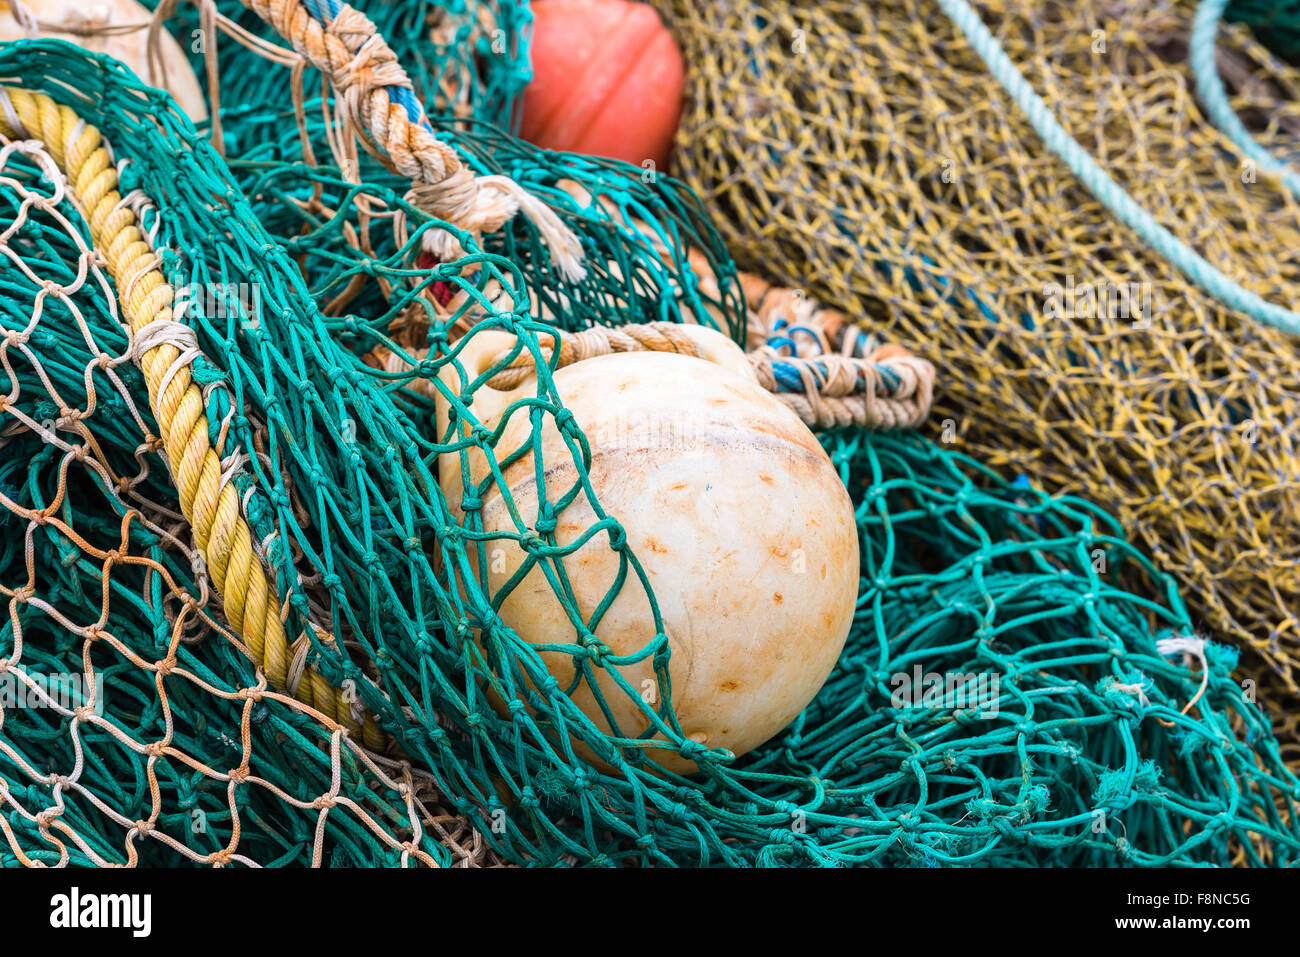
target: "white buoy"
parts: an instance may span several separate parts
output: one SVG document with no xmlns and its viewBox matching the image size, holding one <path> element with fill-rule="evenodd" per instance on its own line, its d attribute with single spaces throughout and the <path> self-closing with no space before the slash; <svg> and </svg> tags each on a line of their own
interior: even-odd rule
<svg viewBox="0 0 1300 957">
<path fill-rule="evenodd" d="M 722 334 L 701 327 L 683 326 L 707 359 L 660 352 L 631 352 L 588 358 L 554 372 L 555 390 L 591 443 L 590 481 L 602 510 L 622 523 L 630 550 L 645 569 L 669 639 L 672 702 L 684 733 L 709 748 L 723 748 L 740 755 L 762 744 L 786 726 L 816 695 L 838 659 L 853 619 L 859 575 L 858 541 L 851 499 L 819 442 L 793 412 L 759 386 L 742 351 Z M 499 608 L 502 620 L 531 644 L 575 644 L 580 637 L 542 569 L 535 566 Z M 630 570 L 624 586 L 593 631 L 615 656 L 635 655 L 656 633 L 646 591 Z M 620 557 L 603 531 L 562 561 L 583 621 L 588 622 L 619 576 Z M 579 481 L 573 458 L 549 415 L 540 435 L 547 502 L 555 503 Z M 510 498 L 523 522 L 534 531 L 539 518 L 535 460 L 531 451 L 503 470 Z M 491 430 L 511 403 L 537 395 L 532 375 L 514 389 L 476 388 L 469 409 Z M 649 728 L 648 720 L 609 675 L 598 672 L 600 689 L 623 734 L 632 738 Z M 516 573 L 527 555 L 515 541 L 488 542 L 485 581 L 492 596 Z M 459 358 L 471 378 L 490 368 L 515 337 L 495 331 L 476 334 Z M 585 494 L 555 516 L 555 541 L 571 544 L 598 520 Z M 512 413 L 494 450 L 498 464 L 517 448 L 530 445 L 533 429 L 526 409 Z M 642 700 L 662 701 L 649 657 L 618 670 Z M 505 500 L 494 485 L 483 496 L 481 516 L 487 531 L 516 530 Z M 447 453 L 441 461 L 440 482 L 452 509 L 462 504 L 462 455 Z M 589 686 L 581 685 L 571 694 L 576 704 L 604 730 L 611 730 Z M 541 656 L 564 689 L 575 671 L 569 653 L 547 651 Z M 648 754 L 666 769 L 689 772 L 696 765 L 670 750 L 650 749 Z M 489 475 L 486 458 L 475 449 L 467 453 L 474 483 Z M 442 380 L 458 392 L 466 387 L 446 368 Z M 439 401 L 440 435 L 448 424 L 447 402 Z"/>
</svg>

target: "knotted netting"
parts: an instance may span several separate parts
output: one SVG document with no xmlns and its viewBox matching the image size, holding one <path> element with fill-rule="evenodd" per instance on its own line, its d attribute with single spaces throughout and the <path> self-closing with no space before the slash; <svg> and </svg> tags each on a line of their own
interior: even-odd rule
<svg viewBox="0 0 1300 957">
<path fill-rule="evenodd" d="M 955 5 L 925 0 L 810 5 L 762 0 L 707 5 L 657 0 L 690 62 L 687 105 L 675 152 L 675 171 L 708 205 L 737 260 L 859 316 L 911 349 L 930 342 L 942 353 L 945 389 L 932 418 L 934 435 L 1009 475 L 1025 474 L 1036 486 L 1086 497 L 1110 509 L 1164 570 L 1181 582 L 1196 624 L 1245 647 L 1252 678 L 1272 685 L 1270 712 L 1290 724 L 1300 657 L 1300 470 L 1293 430 L 1300 396 L 1300 353 L 1293 338 L 1216 299 L 1114 216 L 1045 142 L 944 9 Z M 1300 208 L 1294 195 L 1204 119 L 1188 50 L 1196 2 L 1043 4 L 1003 0 L 977 3 L 976 15 L 1060 123 L 1139 206 L 1226 276 L 1276 307 L 1291 310 L 1300 278 Z M 1277 158 L 1295 156 L 1298 74 L 1235 25 L 1218 30 L 1218 63 L 1234 110 Z"/>
<path fill-rule="evenodd" d="M 223 2 L 157 4 L 157 24 L 181 37 L 200 30 L 205 39 L 194 67 L 213 70 L 222 105 L 218 125 L 203 124 L 247 191 L 270 206 L 259 212 L 276 231 L 301 230 L 314 234 L 303 253 L 310 282 L 322 268 L 322 288 L 351 289 L 341 301 L 326 296 L 332 310 L 350 302 L 361 277 L 331 259 L 367 242 L 344 217 L 327 215 L 349 202 L 350 183 L 381 183 L 403 194 L 426 172 L 423 159 L 392 162 L 364 110 L 343 120 L 341 103 L 367 102 L 381 89 L 412 116 L 429 113 L 441 141 L 456 151 L 477 176 L 516 181 L 582 237 L 588 252 L 580 268 L 555 261 L 555 245 L 527 215 L 512 220 L 509 229 L 486 229 L 485 248 L 506 254 L 527 276 L 542 314 L 566 329 L 649 321 L 679 321 L 683 315 L 743 337 L 746 309 L 731 258 L 693 195 L 672 180 L 598 158 L 542 152 L 509 136 L 496 124 L 506 122 L 528 72 L 526 44 L 527 5 L 517 3 L 400 3 L 372 0 L 353 9 L 332 0 L 319 4 Z M 334 132 L 348 122 L 360 126 L 381 149 L 373 156 Z M 317 9 L 354 16 L 347 26 L 322 32 L 314 26 Z M 427 283 L 381 309 L 407 310 L 427 289 Z M 407 198 L 433 213 L 455 214 L 456 203 L 423 202 L 413 195 Z M 332 170 L 341 187 L 334 193 L 308 168 Z M 438 308 L 454 312 L 450 287 L 440 288 Z M 279 179 L 315 176 L 313 185 L 282 186 Z M 440 256 L 421 257 L 421 267 L 437 266 Z M 399 129 L 401 153 L 413 149 Z M 328 257 L 318 253 L 325 242 L 334 244 Z M 368 287 L 385 291 L 386 280 Z M 419 345 L 418 331 L 405 337 Z M 299 187 L 313 194 L 305 203 Z"/>
<path fill-rule="evenodd" d="M 437 3 L 390 0 L 360 0 L 351 6 L 368 17 L 405 66 L 416 94 L 430 113 L 501 120 L 517 113 L 520 95 L 530 76 L 527 42 L 528 6 L 523 0 L 443 0 Z M 286 77 L 283 71 L 267 68 L 266 47 L 283 46 L 282 35 L 240 0 L 142 0 L 148 11 L 161 11 L 166 30 L 181 42 L 199 76 L 206 78 L 210 66 L 220 79 L 213 92 L 220 105 L 235 107 L 285 101 Z M 264 130 L 242 132 L 237 124 L 223 123 L 220 147 L 233 156 L 268 132 Z M 306 65 L 300 79 L 306 97 L 319 102 L 324 79 L 315 68 Z M 337 13 L 341 5 L 337 0 L 322 0 L 314 8 Z"/>
<path fill-rule="evenodd" d="M 5 708 L 0 728 L 6 857 L 58 859 L 52 834 L 75 863 L 130 859 L 388 864 L 417 849 L 444 863 L 478 839 L 517 864 L 1286 864 L 1300 851 L 1296 787 L 1260 710 L 1231 673 L 1234 653 L 1198 636 L 1176 590 L 1100 507 L 1005 482 L 972 460 L 911 434 L 832 430 L 821 437 L 854 500 L 862 563 L 857 615 L 841 661 L 815 702 L 778 737 L 738 760 L 682 736 L 667 693 L 653 705 L 633 695 L 646 728 L 604 733 L 499 614 L 500 598 L 477 574 L 489 547 L 508 540 L 548 567 L 562 597 L 574 584 L 553 524 L 575 500 L 599 506 L 584 476 L 590 442 L 566 415 L 551 368 L 555 324 L 604 329 L 659 318 L 712 322 L 744 342 L 752 312 L 733 322 L 685 254 L 668 254 L 672 282 L 599 260 L 640 244 L 629 224 L 674 222 L 661 195 L 690 196 L 669 182 L 618 187 L 619 168 L 538 154 L 499 136 L 478 141 L 485 157 L 531 155 L 504 167 L 552 197 L 583 242 L 587 275 L 607 269 L 607 309 L 573 312 L 577 282 L 558 274 L 527 218 L 479 240 L 408 203 L 394 173 L 370 169 L 359 183 L 332 167 L 271 156 L 223 160 L 164 97 L 110 61 L 43 41 L 0 48 L 0 126 L 5 152 L 6 258 L 28 268 L 5 272 L 0 355 L 5 516 L 25 547 L 4 549 L 0 578 L 9 618 L 0 632 L 6 670 L 28 676 L 112 672 L 90 688 L 95 707 Z M 549 504 L 508 530 L 486 531 L 470 499 L 511 494 L 492 479 L 457 503 L 445 498 L 438 468 L 473 454 L 492 460 L 499 431 L 477 420 L 473 398 L 527 356 L 536 386 L 520 405 L 534 435 L 563 429 L 575 484 L 548 489 Z M 577 674 L 617 676 L 591 610 L 570 608 L 580 625 L 562 648 Z M 480 336 L 503 330 L 518 343 L 479 375 L 467 376 L 460 358 Z M 631 579 L 639 566 L 615 515 L 602 515 L 583 534 L 619 553 Z M 956 708 L 927 697 L 930 675 L 960 675 L 981 690 Z M 617 215 L 541 169 L 589 172 L 604 199 L 630 197 Z M 463 255 L 433 266 L 419 266 L 430 232 L 454 234 Z M 668 635 L 654 632 L 641 653 L 670 689 Z M 657 769 L 645 756 L 665 749 L 690 757 L 700 770 L 684 776 Z M 218 307 L 179 308 L 177 299 L 224 289 Z M 215 543 L 238 541 L 241 521 L 249 543 L 238 566 Z M 378 350 L 401 358 L 394 371 L 373 361 Z M 437 427 L 438 401 L 451 408 L 452 427 Z M 537 287 L 552 283 L 552 313 Z"/>
</svg>

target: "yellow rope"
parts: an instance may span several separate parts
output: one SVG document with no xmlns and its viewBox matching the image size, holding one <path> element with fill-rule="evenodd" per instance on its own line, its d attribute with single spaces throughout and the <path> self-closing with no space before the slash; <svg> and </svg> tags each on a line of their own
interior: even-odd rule
<svg viewBox="0 0 1300 957">
<path fill-rule="evenodd" d="M 238 495 L 231 483 L 221 483 L 221 459 L 211 444 L 201 391 L 192 379 L 190 362 L 180 366 L 166 379 L 182 353 L 174 344 L 163 342 L 144 351 L 138 360 L 148 386 L 149 398 L 183 512 L 218 593 L 222 596 L 227 621 L 275 690 L 287 689 L 291 652 L 274 587 L 255 555 L 250 529 L 240 513 Z M 89 226 L 92 242 L 104 257 L 134 338 L 156 323 L 171 322 L 174 291 L 158 267 L 158 258 L 136 223 L 136 214 L 121 201 L 118 174 L 99 129 L 83 122 L 75 112 L 44 95 L 4 87 L 20 125 L 16 129 L 6 111 L 0 110 L 0 133 L 14 139 L 39 138 L 64 172 Z M 359 722 L 341 693 L 309 667 L 292 692 L 296 698 L 361 737 L 367 747 L 381 748 L 386 740 L 370 716 Z"/>
</svg>

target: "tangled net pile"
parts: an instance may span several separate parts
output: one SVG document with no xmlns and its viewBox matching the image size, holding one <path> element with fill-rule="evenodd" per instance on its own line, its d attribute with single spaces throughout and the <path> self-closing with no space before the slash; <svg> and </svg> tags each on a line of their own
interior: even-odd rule
<svg viewBox="0 0 1300 957">
<path fill-rule="evenodd" d="M 1046 146 L 935 0 L 804 5 L 771 0 L 716 4 L 656 0 L 695 66 L 675 156 L 676 171 L 713 211 L 736 259 L 861 317 L 907 347 L 941 349 L 944 392 L 932 418 L 937 434 L 1007 475 L 1024 474 L 1046 489 L 1080 495 L 1105 506 L 1182 585 L 1198 626 L 1250 649 L 1248 664 L 1292 742 L 1300 742 L 1290 704 L 1300 683 L 1300 462 L 1293 428 L 1300 409 L 1300 350 L 1293 339 L 1210 298 L 1112 216 Z M 1186 53 L 1196 3 L 991 1 L 978 4 L 977 14 L 1062 124 L 1143 208 L 1222 271 L 1269 302 L 1289 307 L 1300 285 L 1300 204 L 1202 118 Z M 1238 114 L 1279 158 L 1293 154 L 1300 125 L 1300 73 L 1268 53 L 1242 26 L 1219 30 L 1220 68 Z"/>
<path fill-rule="evenodd" d="M 359 184 L 330 164 L 291 158 L 298 120 L 289 109 L 281 134 L 227 163 L 173 106 L 113 62 L 46 40 L 0 47 L 1 255 L 14 266 L 0 283 L 0 513 L 22 548 L 0 552 L 0 669 L 28 686 L 60 674 L 86 675 L 84 700 L 0 710 L 0 826 L 4 862 L 437 864 L 480 859 L 484 845 L 511 863 L 687 865 L 1007 864 L 1034 865 L 1290 864 L 1300 857 L 1299 782 L 1285 767 L 1264 715 L 1231 674 L 1236 654 L 1198 636 L 1176 589 L 1101 507 L 1005 481 L 975 461 L 911 433 L 825 432 L 821 437 L 855 502 L 863 569 L 856 618 L 839 665 L 811 707 L 775 739 L 739 760 L 684 738 L 668 703 L 636 700 L 647 729 L 608 736 L 592 723 L 494 610 L 500 602 L 475 572 L 494 543 L 513 539 L 569 590 L 554 518 L 579 499 L 601 516 L 584 535 L 620 551 L 629 580 L 640 568 L 615 515 L 603 515 L 585 483 L 585 438 L 567 417 L 544 356 L 550 330 L 662 320 L 712 323 L 743 343 L 751 332 L 730 263 L 689 192 L 668 179 L 645 185 L 636 168 L 538 152 L 474 123 L 453 138 L 483 173 L 499 167 L 551 202 L 583 241 L 585 278 L 564 279 L 534 224 L 521 215 L 482 239 L 437 220 L 403 198 L 409 182 L 361 156 Z M 536 362 L 530 427 L 567 429 L 578 484 L 547 490 L 546 503 L 508 534 L 485 532 L 475 504 L 510 491 L 486 483 L 457 503 L 442 496 L 438 467 L 493 453 L 494 432 L 473 417 L 472 396 L 521 354 Z M 970 708 L 897 699 L 898 677 L 919 672 L 998 679 Z M 471 381 L 458 357 L 481 333 L 509 330 L 520 345 Z M 564 648 L 580 675 L 617 674 L 596 633 L 582 626 Z M 180 309 L 170 297 L 216 288 L 257 290 L 214 309 Z M 238 494 L 235 524 L 194 491 L 219 473 Z M 216 528 L 252 541 L 242 560 L 214 566 Z M 431 233 L 454 235 L 463 257 L 420 266 Z M 698 762 L 690 777 L 660 771 L 646 756 L 666 747 Z M 667 636 L 655 632 L 644 648 L 667 689 Z M 416 380 L 452 410 L 445 432 Z M 302 135 L 327 157 L 326 130 L 313 120 Z M 401 358 L 399 373 L 375 367 L 377 349 Z M 461 390 L 438 381 L 442 369 L 458 369 Z M 156 257 L 156 275 L 124 271 Z M 573 182 L 603 201 L 580 203 Z"/>
</svg>

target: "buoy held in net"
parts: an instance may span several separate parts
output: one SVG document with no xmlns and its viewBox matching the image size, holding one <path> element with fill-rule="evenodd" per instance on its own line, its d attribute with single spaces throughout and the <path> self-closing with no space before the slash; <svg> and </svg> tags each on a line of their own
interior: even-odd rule
<svg viewBox="0 0 1300 957">
<path fill-rule="evenodd" d="M 590 443 L 589 484 L 603 514 L 617 519 L 655 597 L 668 643 L 671 701 L 683 734 L 704 747 L 744 754 L 778 733 L 810 703 L 834 667 L 852 623 L 859 575 L 858 542 L 851 499 L 820 443 L 796 415 L 759 385 L 742 351 L 718 331 L 683 325 L 702 358 L 667 352 L 624 352 L 583 359 L 553 372 L 554 390 Z M 465 390 L 516 343 L 508 332 L 476 332 L 457 357 L 469 379 L 464 380 L 447 364 L 440 375 L 484 428 L 504 427 L 493 447 L 505 489 L 492 481 L 476 495 L 484 532 L 504 534 L 486 543 L 486 567 L 474 569 L 491 598 L 498 598 L 530 555 L 511 534 L 562 548 L 578 542 L 600 518 L 580 486 L 580 469 L 549 412 L 535 430 L 527 401 L 539 394 L 535 373 L 502 390 L 483 385 Z M 647 589 L 630 568 L 617 590 L 623 556 L 603 528 L 569 554 L 536 563 L 500 603 L 500 619 L 529 644 L 582 646 L 584 634 L 592 634 L 615 656 L 634 656 L 657 637 Z M 605 669 L 595 667 L 596 683 L 621 736 L 636 738 L 652 726 L 647 712 L 662 705 L 651 655 L 630 663 L 611 665 L 638 697 L 630 696 Z M 439 481 L 453 510 L 464 503 L 463 467 L 468 467 L 472 492 L 492 473 L 482 449 L 443 454 Z M 573 700 L 603 731 L 612 729 L 590 684 L 582 680 L 570 693 Z M 562 689 L 574 683 L 575 657 L 566 650 L 539 653 Z M 695 771 L 696 763 L 667 747 L 649 747 L 646 755 L 670 771 Z M 543 565 L 562 567 L 573 604 L 567 609 Z M 439 398 L 439 435 L 448 435 L 449 402 Z M 538 447 L 547 508 L 539 511 Z M 461 419 L 458 434 L 471 431 Z"/>
</svg>

